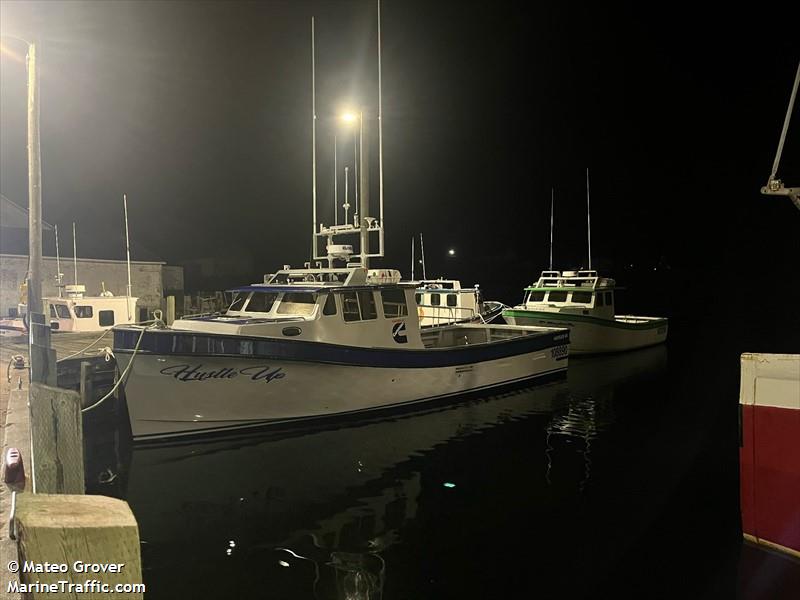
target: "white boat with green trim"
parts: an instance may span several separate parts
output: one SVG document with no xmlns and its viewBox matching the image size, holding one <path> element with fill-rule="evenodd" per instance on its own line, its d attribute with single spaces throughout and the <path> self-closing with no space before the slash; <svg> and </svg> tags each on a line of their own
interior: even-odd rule
<svg viewBox="0 0 800 600">
<path fill-rule="evenodd" d="M 532 286 L 527 288 L 524 303 L 503 311 L 503 318 L 511 325 L 566 327 L 570 332 L 570 354 L 587 354 L 625 351 L 659 344 L 667 339 L 668 319 L 659 317 L 615 315 L 614 300 L 616 285 L 613 279 L 601 277 L 593 270 L 576 271 L 543 271 L 538 281 Z"/>
</svg>

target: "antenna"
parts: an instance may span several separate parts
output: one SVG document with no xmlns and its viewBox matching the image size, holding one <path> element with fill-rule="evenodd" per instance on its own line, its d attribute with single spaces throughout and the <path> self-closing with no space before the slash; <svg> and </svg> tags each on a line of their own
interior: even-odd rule
<svg viewBox="0 0 800 600">
<path fill-rule="evenodd" d="M 338 173 L 337 150 L 337 138 L 334 133 L 334 218 L 334 224 L 338 226 Z"/>
<path fill-rule="evenodd" d="M 353 188 L 355 201 L 356 213 L 358 215 L 359 203 L 359 184 L 358 165 L 359 161 L 358 156 L 358 133 L 359 130 L 354 130 L 353 142 L 354 144 L 354 162 L 353 166 L 354 174 L 354 183 Z"/>
<path fill-rule="evenodd" d="M 380 255 L 384 254 L 384 205 L 383 182 L 383 166 L 382 121 L 382 69 L 381 46 L 381 1 L 377 0 L 377 35 L 378 57 L 378 131 L 379 153 L 379 217 L 381 226 L 379 236 Z"/>
<path fill-rule="evenodd" d="M 316 253 L 316 240 L 317 224 L 316 203 L 317 199 L 316 188 L 316 104 L 315 77 L 315 43 L 314 18 L 312 15 L 311 22 L 311 55 L 312 77 L 312 201 L 313 207 L 312 214 L 313 224 L 311 241 L 312 245 L 311 260 L 313 260 Z"/>
<path fill-rule="evenodd" d="M 127 310 L 127 316 L 129 323 L 131 320 L 131 308 L 130 304 L 131 292 L 131 276 L 130 253 L 128 219 L 127 204 L 127 195 L 123 193 L 124 213 L 125 222 L 126 244 L 127 276 L 126 302 Z"/>
<path fill-rule="evenodd" d="M 422 233 L 420 233 L 421 254 L 422 264 L 423 276 L 423 280 L 427 280 L 426 269 L 425 259 L 424 252 L 424 245 Z"/>
<path fill-rule="evenodd" d="M 73 235 L 73 251 L 74 273 L 74 281 L 77 286 L 78 281 L 77 272 L 77 264 L 76 241 L 76 229 L 75 222 L 72 223 Z"/>
<path fill-rule="evenodd" d="M 554 215 L 554 188 L 551 187 L 551 198 L 550 231 L 550 247 L 549 266 L 549 270 L 553 271 L 553 237 Z"/>
<path fill-rule="evenodd" d="M 771 173 L 766 186 L 761 188 L 761 193 L 767 195 L 788 195 L 798 209 L 800 209 L 800 188 L 786 188 L 781 180 L 776 178 L 777 172 L 781 158 L 786 135 L 787 133 L 800 81 L 800 61 L 798 65 L 792 90 L 778 146 Z"/>
<path fill-rule="evenodd" d="M 349 167 L 345 166 L 345 191 L 344 189 L 345 196 L 345 201 L 343 207 L 345 212 L 344 219 L 344 223 L 347 224 L 349 217 L 348 213 L 350 206 L 348 199 L 349 170 Z"/>
<path fill-rule="evenodd" d="M 415 266 L 415 262 L 414 258 L 415 248 L 414 238 L 412 235 L 411 242 L 411 278 L 412 282 L 414 280 Z"/>
<path fill-rule="evenodd" d="M 588 267 L 590 271 L 592 269 L 591 252 L 591 234 L 590 211 L 590 198 L 589 175 L 589 170 L 587 166 L 586 173 L 586 182 L 587 204 L 587 231 L 588 253 Z"/>
<path fill-rule="evenodd" d="M 63 275 L 60 268 L 60 255 L 59 251 L 58 230 L 57 225 L 54 225 L 55 237 L 56 256 L 57 262 L 57 276 L 56 276 L 58 291 L 59 298 L 63 297 L 62 296 L 62 281 Z"/>
</svg>

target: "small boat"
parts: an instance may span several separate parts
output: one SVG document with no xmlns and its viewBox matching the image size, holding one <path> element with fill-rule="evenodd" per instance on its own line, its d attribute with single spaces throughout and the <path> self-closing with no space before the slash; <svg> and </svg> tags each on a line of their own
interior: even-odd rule
<svg viewBox="0 0 800 600">
<path fill-rule="evenodd" d="M 223 431 L 414 405 L 467 393 L 564 375 L 567 367 L 569 334 L 565 329 L 517 327 L 507 325 L 459 324 L 423 329 L 414 308 L 415 283 L 400 281 L 399 271 L 389 281 L 383 268 L 375 278 L 366 268 L 349 266 L 341 268 L 281 269 L 265 283 L 238 288 L 231 307 L 223 314 L 176 320 L 170 328 L 114 327 L 114 351 L 121 370 L 128 373 L 124 388 L 134 440 Z"/>
<path fill-rule="evenodd" d="M 421 327 L 432 327 L 457 323 L 479 322 L 488 323 L 499 317 L 505 306 L 502 302 L 484 300 L 478 285 L 468 288 L 462 288 L 459 280 L 442 278 L 434 279 L 427 279 L 423 237 L 421 232 L 419 236 L 420 254 L 420 263 L 424 277 L 418 282 L 418 288 L 415 296 Z M 412 236 L 411 253 L 411 279 L 415 280 L 415 238 Z"/>
<path fill-rule="evenodd" d="M 62 332 L 83 332 L 102 331 L 119 324 L 130 324 L 136 322 L 135 309 L 138 298 L 130 296 L 114 296 L 111 292 L 104 289 L 98 296 L 85 296 L 85 285 L 64 285 L 65 297 L 43 297 L 43 303 L 49 306 L 50 326 L 52 330 Z"/>
<path fill-rule="evenodd" d="M 419 281 L 415 296 L 420 323 L 422 328 L 456 323 L 477 322 L 488 323 L 499 317 L 505 307 L 503 303 L 495 301 L 487 301 L 483 299 L 482 292 L 477 285 L 470 288 L 462 288 L 459 280 L 447 279 Z"/>
<path fill-rule="evenodd" d="M 570 330 L 571 354 L 586 354 L 623 351 L 650 346 L 664 342 L 667 338 L 668 322 L 667 318 L 624 315 L 616 315 L 614 307 L 616 285 L 613 279 L 599 277 L 595 270 L 579 271 L 543 271 L 537 282 L 526 290 L 524 303 L 502 311 L 503 319 L 511 325 L 566 327 Z"/>
</svg>

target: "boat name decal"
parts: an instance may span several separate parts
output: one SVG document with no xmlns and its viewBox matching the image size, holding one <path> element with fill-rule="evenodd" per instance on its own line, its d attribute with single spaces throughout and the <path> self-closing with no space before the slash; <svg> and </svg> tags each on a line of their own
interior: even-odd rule
<svg viewBox="0 0 800 600">
<path fill-rule="evenodd" d="M 249 377 L 253 381 L 263 380 L 268 383 L 274 380 L 285 378 L 286 374 L 281 367 L 273 368 L 267 365 L 252 366 L 240 369 L 225 367 L 217 369 L 205 369 L 202 364 L 191 365 L 187 364 L 180 364 L 167 367 L 160 370 L 160 374 L 171 376 L 181 382 L 202 381 L 210 379 L 232 379 L 241 375 Z"/>
</svg>

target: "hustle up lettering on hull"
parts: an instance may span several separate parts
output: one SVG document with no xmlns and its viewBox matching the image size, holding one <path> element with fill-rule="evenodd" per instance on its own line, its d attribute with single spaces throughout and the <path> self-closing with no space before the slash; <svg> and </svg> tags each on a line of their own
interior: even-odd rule
<svg viewBox="0 0 800 600">
<path fill-rule="evenodd" d="M 193 365 L 181 364 L 167 367 L 160 370 L 161 374 L 170 376 L 179 381 L 184 382 L 203 381 L 213 379 L 230 380 L 242 375 L 253 381 L 258 381 L 262 380 L 268 383 L 274 380 L 285 378 L 286 374 L 281 367 L 273 368 L 267 365 L 254 366 L 238 369 L 227 367 L 216 369 L 205 369 L 202 364 Z"/>
</svg>

